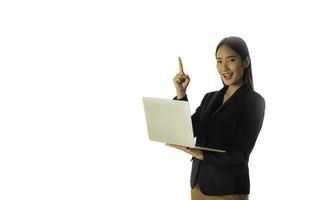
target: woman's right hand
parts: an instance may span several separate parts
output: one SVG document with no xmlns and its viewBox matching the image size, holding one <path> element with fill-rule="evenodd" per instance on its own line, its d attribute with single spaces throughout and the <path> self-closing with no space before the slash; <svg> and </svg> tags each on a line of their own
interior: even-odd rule
<svg viewBox="0 0 311 200">
<path fill-rule="evenodd" d="M 186 74 L 184 73 L 183 68 L 183 66 L 180 57 L 178 57 L 179 61 L 179 71 L 173 79 L 174 84 L 176 89 L 177 97 L 178 98 L 183 98 L 181 97 L 185 96 L 187 87 L 188 87 L 190 81 L 190 77 Z"/>
</svg>

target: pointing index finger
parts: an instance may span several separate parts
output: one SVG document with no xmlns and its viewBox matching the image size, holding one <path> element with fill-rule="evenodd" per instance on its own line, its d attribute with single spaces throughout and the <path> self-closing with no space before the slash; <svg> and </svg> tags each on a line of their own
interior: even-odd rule
<svg viewBox="0 0 311 200">
<path fill-rule="evenodd" d="M 184 73 L 183 68 L 182 62 L 180 57 L 178 57 L 179 63 L 179 71 L 183 73 Z"/>
</svg>

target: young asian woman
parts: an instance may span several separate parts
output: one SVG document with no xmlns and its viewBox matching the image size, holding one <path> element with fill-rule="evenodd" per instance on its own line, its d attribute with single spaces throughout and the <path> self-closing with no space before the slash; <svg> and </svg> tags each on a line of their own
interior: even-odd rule
<svg viewBox="0 0 311 200">
<path fill-rule="evenodd" d="M 217 70 L 224 86 L 219 90 L 206 93 L 199 106 L 191 117 L 192 121 L 194 135 L 198 146 L 204 146 L 217 149 L 224 149 L 227 153 L 222 153 L 195 149 L 182 146 L 168 144 L 170 146 L 192 155 L 192 166 L 190 182 L 191 184 L 191 200 L 205 200 L 228 199 L 226 200 L 248 199 L 250 191 L 250 183 L 248 161 L 262 126 L 265 113 L 265 100 L 259 93 L 254 90 L 251 66 L 251 61 L 247 45 L 243 39 L 235 36 L 223 38 L 217 46 L 215 54 L 217 63 Z M 190 77 L 184 73 L 181 61 L 179 59 L 179 71 L 173 79 L 177 95 L 173 98 L 176 100 L 188 101 L 186 90 L 190 82 Z"/>
</svg>

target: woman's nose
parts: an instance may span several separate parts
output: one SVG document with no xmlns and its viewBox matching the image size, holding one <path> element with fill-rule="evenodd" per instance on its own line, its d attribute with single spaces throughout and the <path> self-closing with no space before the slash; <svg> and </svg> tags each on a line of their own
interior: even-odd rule
<svg viewBox="0 0 311 200">
<path fill-rule="evenodd" d="M 226 61 L 224 61 L 224 67 L 228 67 L 228 62 Z"/>
<path fill-rule="evenodd" d="M 223 67 L 226 69 L 228 69 L 228 63 L 229 62 L 225 61 Z"/>
</svg>

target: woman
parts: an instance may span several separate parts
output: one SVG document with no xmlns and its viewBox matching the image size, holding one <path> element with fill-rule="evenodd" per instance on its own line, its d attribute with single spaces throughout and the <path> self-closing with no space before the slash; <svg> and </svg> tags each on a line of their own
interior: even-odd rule
<svg viewBox="0 0 311 200">
<path fill-rule="evenodd" d="M 253 84 L 251 66 L 251 60 L 247 46 L 243 39 L 236 37 L 226 37 L 218 45 L 215 52 L 217 63 L 217 70 L 220 76 L 224 86 L 220 90 L 207 93 L 204 97 L 200 105 L 192 116 L 192 122 L 194 135 L 196 139 L 197 146 L 204 146 L 217 149 L 225 149 L 226 153 L 206 151 L 175 145 L 169 145 L 192 155 L 191 188 L 191 196 L 192 200 L 206 200 L 226 199 L 230 200 L 247 199 L 250 190 L 250 186 L 248 166 L 248 160 L 262 126 L 265 110 L 265 100 L 260 94 L 254 91 Z M 177 95 L 173 100 L 182 100 L 187 101 L 186 89 L 189 84 L 190 80 L 189 76 L 184 73 L 182 65 L 180 60 L 180 72 L 174 77 L 173 81 L 176 88 Z"/>
</svg>

